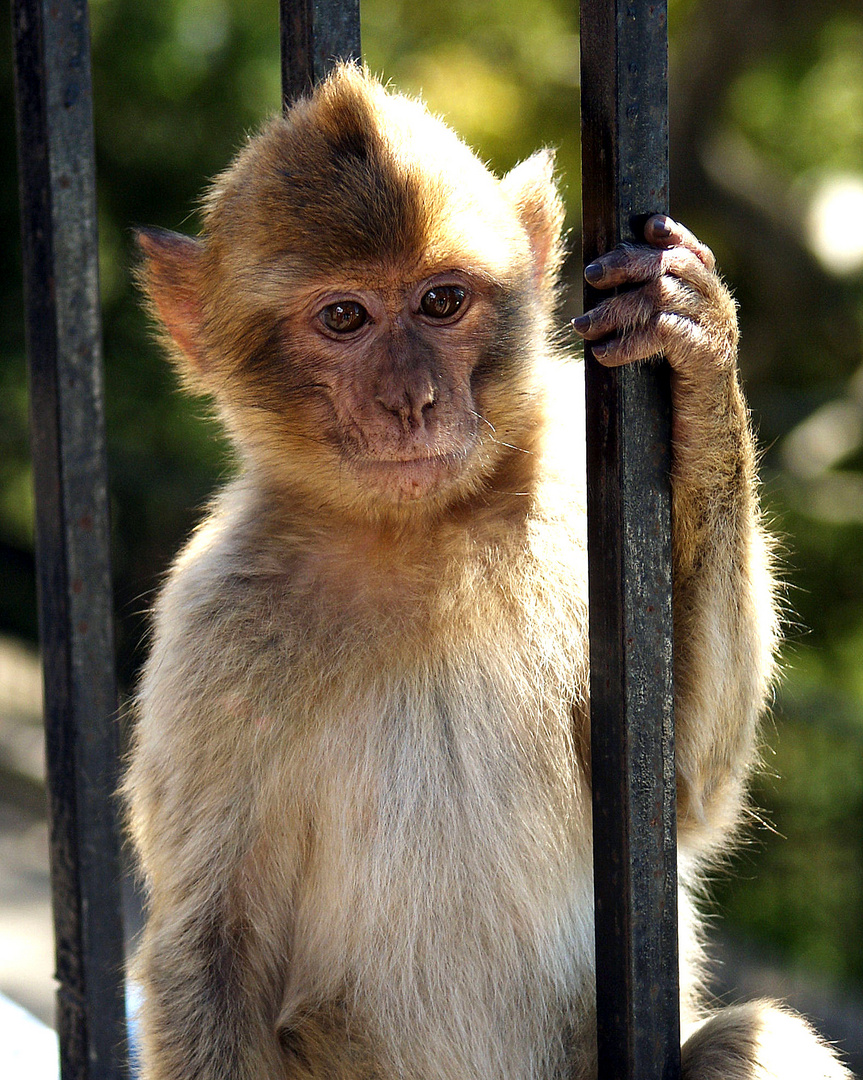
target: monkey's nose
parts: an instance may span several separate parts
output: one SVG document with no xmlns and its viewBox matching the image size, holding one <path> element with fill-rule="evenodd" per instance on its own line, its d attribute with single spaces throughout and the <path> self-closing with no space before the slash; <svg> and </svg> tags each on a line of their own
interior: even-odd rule
<svg viewBox="0 0 863 1080">
<path fill-rule="evenodd" d="M 381 390 L 375 397 L 376 402 L 389 413 L 398 417 L 405 433 L 425 427 L 428 414 L 435 406 L 434 388 L 430 382 L 419 385 L 402 387 L 400 393 L 387 393 Z"/>
</svg>

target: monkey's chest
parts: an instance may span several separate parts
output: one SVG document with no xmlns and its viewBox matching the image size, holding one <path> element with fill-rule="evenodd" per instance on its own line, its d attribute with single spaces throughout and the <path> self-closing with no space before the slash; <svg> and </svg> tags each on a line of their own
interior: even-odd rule
<svg viewBox="0 0 863 1080">
<path fill-rule="evenodd" d="M 590 871 L 585 790 L 573 749 L 568 680 L 503 681 L 451 669 L 433 679 L 404 680 L 384 695 L 366 694 L 322 725 L 316 763 L 305 762 L 308 853 L 299 882 L 288 1001 L 339 1000 L 348 995 L 360 1011 L 460 1047 L 459 1053 L 481 1057 L 489 1039 L 467 1037 L 458 1017 L 472 1016 L 480 1031 L 524 1030 L 525 995 L 546 1002 L 545 1017 L 580 996 L 590 949 Z M 476 1060 L 477 1075 L 516 1075 L 509 1066 Z"/>
</svg>

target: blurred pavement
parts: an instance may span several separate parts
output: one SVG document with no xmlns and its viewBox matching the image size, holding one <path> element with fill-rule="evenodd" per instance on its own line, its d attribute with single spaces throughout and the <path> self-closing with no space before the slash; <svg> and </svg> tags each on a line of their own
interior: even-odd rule
<svg viewBox="0 0 863 1080">
<path fill-rule="evenodd" d="M 41 672 L 36 652 L 11 640 L 0 636 L 0 991 L 19 1003 L 46 1023 L 53 1024 L 53 946 L 47 828 L 44 793 Z"/>
</svg>

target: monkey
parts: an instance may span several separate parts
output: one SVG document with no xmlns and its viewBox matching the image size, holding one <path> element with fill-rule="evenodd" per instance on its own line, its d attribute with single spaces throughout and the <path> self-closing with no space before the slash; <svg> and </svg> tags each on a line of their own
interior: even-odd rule
<svg viewBox="0 0 863 1080">
<path fill-rule="evenodd" d="M 555 326 L 565 219 L 551 152 L 539 151 L 500 179 L 424 104 L 387 88 L 360 65 L 344 64 L 250 139 L 204 196 L 200 237 L 140 229 L 140 280 L 163 340 L 189 390 L 208 395 L 236 450 L 237 467 L 169 572 L 155 606 L 151 649 L 138 686 L 134 740 L 124 784 L 129 827 L 147 889 L 147 918 L 136 962 L 142 993 L 143 1080 L 585 1080 L 596 1076 L 582 375 Z M 621 366 L 663 354 L 671 368 L 673 419 L 673 548 L 683 1076 L 688 1080 L 844 1080 L 848 1071 L 801 1017 L 770 1001 L 713 1009 L 702 990 L 703 952 L 696 902 L 706 869 L 725 851 L 744 813 L 746 780 L 755 762 L 758 724 L 774 677 L 778 629 L 770 543 L 758 507 L 754 443 L 736 369 L 737 311 L 708 248 L 668 215 L 650 217 L 643 241 L 602 254 L 584 273 L 608 297 L 574 324 L 601 364 Z"/>
</svg>

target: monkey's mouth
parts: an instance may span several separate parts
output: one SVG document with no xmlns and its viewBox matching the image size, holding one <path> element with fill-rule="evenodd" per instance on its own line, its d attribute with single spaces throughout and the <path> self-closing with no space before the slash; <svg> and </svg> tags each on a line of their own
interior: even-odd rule
<svg viewBox="0 0 863 1080">
<path fill-rule="evenodd" d="M 468 456 L 466 448 L 464 451 L 444 453 L 412 458 L 388 458 L 366 457 L 353 460 L 354 467 L 361 480 L 368 484 L 381 494 L 399 501 L 417 500 L 437 492 L 450 485 L 460 477 L 464 470 Z"/>
</svg>

